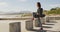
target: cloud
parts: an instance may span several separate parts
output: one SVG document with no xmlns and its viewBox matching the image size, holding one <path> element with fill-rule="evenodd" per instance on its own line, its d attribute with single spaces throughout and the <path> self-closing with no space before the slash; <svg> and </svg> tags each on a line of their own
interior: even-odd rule
<svg viewBox="0 0 60 32">
<path fill-rule="evenodd" d="M 60 7 L 60 4 L 50 4 L 52 5 L 48 5 L 51 7 Z"/>
<path fill-rule="evenodd" d="M 4 2 L 0 2 L 0 14 L 3 14 L 5 12 L 7 11 L 5 11 L 8 6 L 8 3 Z"/>
<path fill-rule="evenodd" d="M 28 0 L 18 0 L 21 2 L 26 2 Z"/>
<path fill-rule="evenodd" d="M 0 8 L 4 8 L 8 6 L 9 5 L 5 2 L 0 2 Z"/>
<path fill-rule="evenodd" d="M 7 4 L 6 2 L 0 2 L 0 6 L 4 5 L 8 5 Z"/>
<path fill-rule="evenodd" d="M 9 13 L 7 14 L 12 13 L 16 13 L 20 12 L 20 8 L 18 7 L 13 6 L 9 6 L 5 8 L 0 8 L 0 14 L 4 14 Z"/>
</svg>

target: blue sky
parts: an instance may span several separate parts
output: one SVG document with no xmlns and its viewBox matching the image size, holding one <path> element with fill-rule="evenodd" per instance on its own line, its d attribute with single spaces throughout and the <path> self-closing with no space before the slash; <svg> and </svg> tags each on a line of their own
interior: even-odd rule
<svg viewBox="0 0 60 32">
<path fill-rule="evenodd" d="M 21 11 L 33 11 L 31 12 L 36 11 L 37 7 L 36 8 L 36 3 L 39 2 L 41 3 L 42 7 L 44 10 L 48 10 L 55 7 L 60 7 L 60 0 L 0 0 L 0 14 L 5 13 L 10 13 L 17 12 L 17 13 Z"/>
</svg>

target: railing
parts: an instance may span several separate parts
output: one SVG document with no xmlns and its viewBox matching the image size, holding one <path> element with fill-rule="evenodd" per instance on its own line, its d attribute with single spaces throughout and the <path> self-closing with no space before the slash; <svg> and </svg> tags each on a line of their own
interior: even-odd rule
<svg viewBox="0 0 60 32">
<path fill-rule="evenodd" d="M 0 20 L 0 23 L 2 21 L 4 22 L 4 21 L 10 22 L 11 21 L 11 23 L 8 24 L 9 25 L 10 24 L 10 32 L 15 32 L 18 31 L 18 32 L 24 32 L 23 30 L 24 29 L 24 30 L 27 30 L 25 32 L 29 31 L 28 32 L 34 31 L 35 32 L 38 31 L 37 29 L 35 30 L 33 29 L 34 28 L 34 25 L 33 25 L 34 22 L 32 20 L 27 20 L 32 18 L 25 19 L 26 21 L 20 21 L 20 18 L 9 18 L 9 21 L 7 17 L 6 19 L 5 18 L 1 18 L 2 20 Z M 60 19 L 60 17 L 58 17 L 56 16 L 55 18 L 53 15 L 51 18 L 50 16 L 47 17 L 45 19 L 48 19 L 48 20 L 59 20 Z M 35 21 L 35 25 L 38 25 L 37 21 Z M 17 29 L 17 30 L 14 30 L 14 29 Z M 13 31 L 11 29 L 13 29 Z M 15 20 L 12 20 L 15 19 Z M 15 28 L 12 28 L 15 27 Z M 16 21 L 14 22 L 14 21 Z M 19 26 L 19 25 L 21 25 Z M 25 26 L 23 27 L 23 26 Z M 19 27 L 17 28 L 17 27 Z M 19 28 L 21 28 L 19 29 Z M 24 28 L 22 29 L 22 28 Z M 5 20 L 4 20 L 5 19 Z M 18 20 L 19 19 L 19 20 Z M 8 20 L 8 21 L 7 20 Z M 19 22 L 18 21 L 19 21 Z M 12 23 L 13 22 L 13 23 Z M 19 31 L 20 30 L 20 31 Z"/>
</svg>

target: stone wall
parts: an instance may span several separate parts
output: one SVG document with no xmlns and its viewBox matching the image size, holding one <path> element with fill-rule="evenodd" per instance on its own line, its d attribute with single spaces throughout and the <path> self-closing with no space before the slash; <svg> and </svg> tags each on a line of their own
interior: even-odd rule
<svg viewBox="0 0 60 32">
<path fill-rule="evenodd" d="M 60 20 L 60 17 L 46 17 L 46 19 L 51 20 Z"/>
<path fill-rule="evenodd" d="M 26 29 L 28 30 L 32 30 L 33 28 L 33 21 L 27 21 L 25 22 L 26 24 Z"/>
<path fill-rule="evenodd" d="M 10 30 L 10 32 L 21 32 L 21 23 L 19 22 L 13 22 L 15 23 L 11 23 L 9 24 Z"/>
</svg>

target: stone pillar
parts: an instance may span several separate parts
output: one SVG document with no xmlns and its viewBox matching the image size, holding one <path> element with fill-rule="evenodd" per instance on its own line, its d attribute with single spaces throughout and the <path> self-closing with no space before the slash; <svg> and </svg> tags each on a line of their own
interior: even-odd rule
<svg viewBox="0 0 60 32">
<path fill-rule="evenodd" d="M 21 32 L 21 23 L 19 22 L 14 22 L 16 23 L 11 23 L 9 24 L 10 30 L 10 32 Z"/>
<path fill-rule="evenodd" d="M 26 29 L 29 30 L 33 30 L 33 21 L 26 21 Z"/>
<path fill-rule="evenodd" d="M 45 17 L 41 19 L 41 23 L 44 24 L 46 23 L 46 17 Z"/>
<path fill-rule="evenodd" d="M 40 27 L 40 23 L 37 18 L 34 22 L 35 22 L 35 27 Z"/>
<path fill-rule="evenodd" d="M 35 25 L 36 27 L 40 27 L 40 25 L 42 23 L 43 24 L 47 23 L 46 22 L 46 17 L 43 18 L 42 17 L 39 22 L 38 19 L 35 20 Z M 40 21 L 42 21 L 41 22 L 40 24 Z"/>
</svg>

